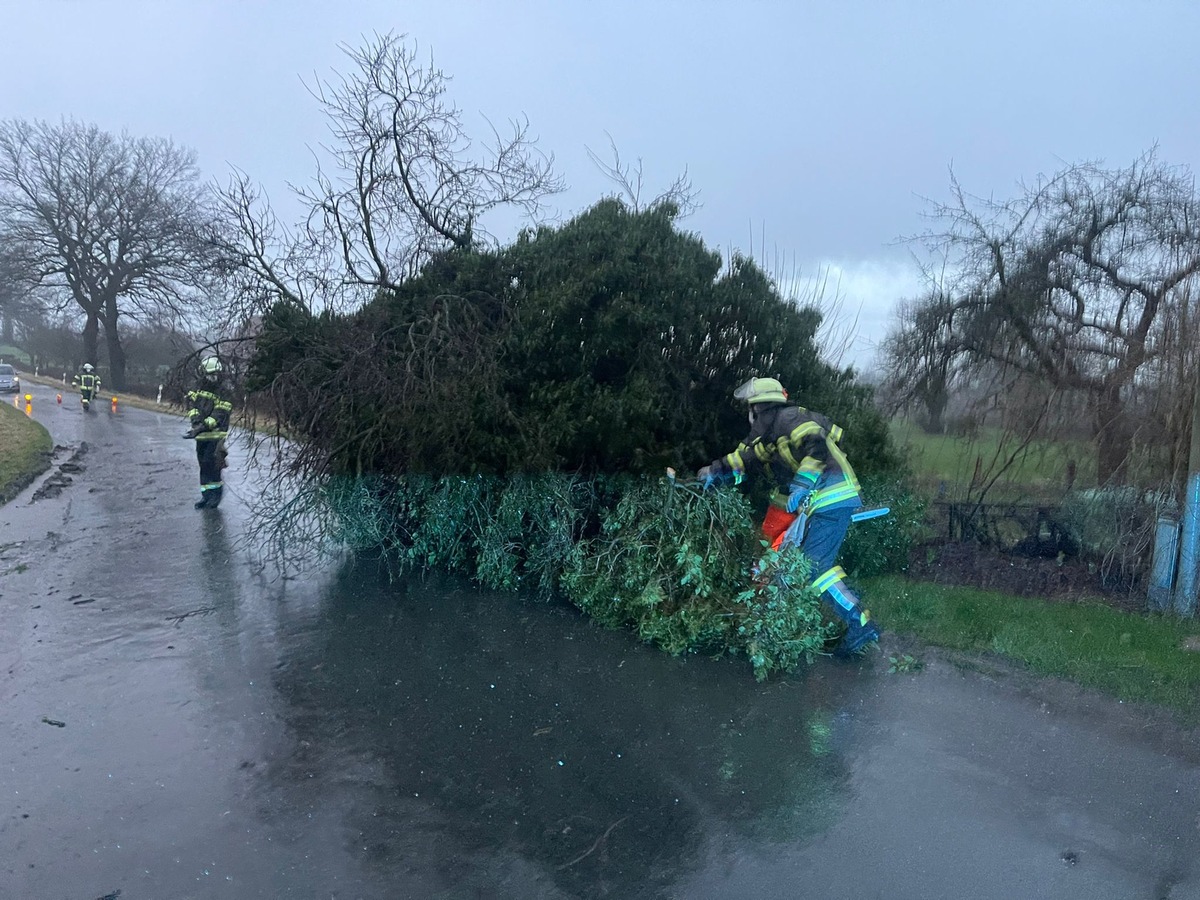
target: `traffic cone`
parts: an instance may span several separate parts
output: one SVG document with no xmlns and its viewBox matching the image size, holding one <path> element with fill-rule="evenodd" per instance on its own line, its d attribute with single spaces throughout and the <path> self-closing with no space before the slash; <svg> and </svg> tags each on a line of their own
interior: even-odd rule
<svg viewBox="0 0 1200 900">
<path fill-rule="evenodd" d="M 62 402 L 62 395 L 63 394 L 59 393 L 56 396 L 57 404 L 61 406 Z"/>
<path fill-rule="evenodd" d="M 27 416 L 32 416 L 32 394 L 25 394 L 25 412 Z"/>
<path fill-rule="evenodd" d="M 116 396 L 113 396 L 111 400 L 111 413 L 116 414 L 117 410 L 118 401 Z"/>
</svg>

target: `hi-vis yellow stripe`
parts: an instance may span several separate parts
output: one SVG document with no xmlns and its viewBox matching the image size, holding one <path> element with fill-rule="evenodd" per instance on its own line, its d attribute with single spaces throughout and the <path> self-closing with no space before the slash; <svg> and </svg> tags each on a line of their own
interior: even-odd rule
<svg viewBox="0 0 1200 900">
<path fill-rule="evenodd" d="M 813 588 L 821 592 L 827 591 L 830 587 L 845 578 L 845 573 L 841 566 L 834 566 L 815 579 L 812 583 Z"/>
<path fill-rule="evenodd" d="M 859 496 L 859 490 L 857 485 L 848 481 L 843 481 L 828 488 L 823 488 L 814 493 L 810 508 L 811 512 Z"/>
</svg>

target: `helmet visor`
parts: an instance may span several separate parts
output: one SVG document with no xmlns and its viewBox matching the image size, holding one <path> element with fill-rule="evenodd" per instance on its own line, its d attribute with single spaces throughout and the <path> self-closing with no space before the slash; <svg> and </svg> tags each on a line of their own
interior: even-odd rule
<svg viewBox="0 0 1200 900">
<path fill-rule="evenodd" d="M 752 377 L 746 382 L 737 388 L 734 392 L 734 398 L 741 401 L 747 401 L 755 394 L 754 390 L 756 379 Z"/>
</svg>

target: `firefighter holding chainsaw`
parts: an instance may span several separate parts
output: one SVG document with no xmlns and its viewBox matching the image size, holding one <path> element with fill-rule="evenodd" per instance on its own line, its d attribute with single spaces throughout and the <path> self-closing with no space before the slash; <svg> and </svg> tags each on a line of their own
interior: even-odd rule
<svg viewBox="0 0 1200 900">
<path fill-rule="evenodd" d="M 758 463 L 775 482 L 762 528 L 766 538 L 776 550 L 795 539 L 795 531 L 788 532 L 801 513 L 807 515 L 807 527 L 798 546 L 811 563 L 812 584 L 848 628 L 834 653 L 849 655 L 878 640 L 881 632 L 845 581 L 845 572 L 835 562 L 849 528 L 853 512 L 862 505 L 859 484 L 851 465 L 838 444 L 843 430 L 823 415 L 788 402 L 787 393 L 777 379 L 755 377 L 738 388 L 733 396 L 749 405 L 750 434 L 733 451 L 702 468 L 698 474 L 706 489 L 726 481 L 740 482 L 750 463 Z"/>
</svg>

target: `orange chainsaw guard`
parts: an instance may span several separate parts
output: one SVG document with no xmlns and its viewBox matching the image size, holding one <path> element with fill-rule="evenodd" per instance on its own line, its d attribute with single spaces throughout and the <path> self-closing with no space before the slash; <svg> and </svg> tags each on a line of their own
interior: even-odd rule
<svg viewBox="0 0 1200 900">
<path fill-rule="evenodd" d="M 773 549 L 778 550 L 788 529 L 797 518 L 796 514 L 789 513 L 785 510 L 769 504 L 762 526 L 762 531 L 765 537 L 770 543 Z"/>
</svg>

